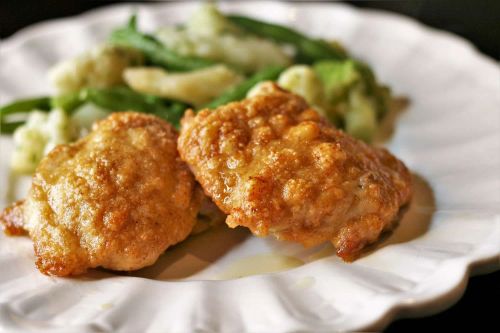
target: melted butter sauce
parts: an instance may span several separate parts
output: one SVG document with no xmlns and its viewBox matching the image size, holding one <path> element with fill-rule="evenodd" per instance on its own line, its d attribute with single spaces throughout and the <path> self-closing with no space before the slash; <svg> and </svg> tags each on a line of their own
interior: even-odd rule
<svg viewBox="0 0 500 333">
<path fill-rule="evenodd" d="M 313 261 L 332 256 L 335 256 L 336 250 L 335 252 L 335 248 L 330 244 L 327 244 L 325 247 L 316 252 L 311 254 L 308 258 L 308 261 Z"/>
<path fill-rule="evenodd" d="M 244 277 L 253 275 L 277 272 L 295 268 L 304 265 L 304 261 L 294 257 L 283 255 L 269 253 L 271 254 L 261 254 L 248 257 L 238 260 L 230 264 L 226 269 L 219 277 L 221 279 L 231 279 Z"/>
</svg>

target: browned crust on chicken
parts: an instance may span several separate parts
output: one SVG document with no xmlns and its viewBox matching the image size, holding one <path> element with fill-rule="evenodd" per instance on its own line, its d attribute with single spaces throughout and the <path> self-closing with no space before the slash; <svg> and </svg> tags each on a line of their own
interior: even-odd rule
<svg viewBox="0 0 500 333">
<path fill-rule="evenodd" d="M 24 200 L 20 200 L 5 208 L 0 214 L 0 223 L 3 227 L 5 234 L 11 236 L 19 236 L 26 235 L 27 231 L 24 226 L 23 211 L 23 206 Z"/>
<path fill-rule="evenodd" d="M 189 235 L 195 223 L 202 193 L 197 191 L 192 174 L 179 157 L 176 147 L 177 133 L 173 127 L 157 117 L 131 112 L 113 114 L 96 124 L 89 135 L 73 144 L 58 146 L 45 157 L 38 167 L 24 208 L 24 218 L 33 242 L 39 270 L 46 274 L 60 276 L 74 275 L 99 266 L 115 270 L 135 270 L 154 263 L 160 254 L 170 246 L 183 240 Z"/>
<path fill-rule="evenodd" d="M 368 146 L 332 126 L 300 97 L 272 85 L 265 88 L 266 92 L 241 102 L 231 103 L 214 110 L 203 110 L 196 115 L 189 110 L 184 117 L 178 146 L 182 159 L 186 161 L 205 191 L 228 216 L 226 222 L 231 227 L 246 226 L 257 236 L 274 235 L 277 239 L 297 242 L 310 246 L 329 241 L 333 242 L 339 256 L 346 260 L 353 260 L 364 246 L 377 240 L 382 231 L 389 229 L 396 218 L 400 207 L 407 203 L 411 196 L 411 176 L 404 164 L 384 149 Z"/>
</svg>

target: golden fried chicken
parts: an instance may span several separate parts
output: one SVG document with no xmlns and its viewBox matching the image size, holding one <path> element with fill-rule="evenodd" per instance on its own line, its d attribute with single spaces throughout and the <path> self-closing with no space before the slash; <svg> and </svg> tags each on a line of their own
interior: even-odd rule
<svg viewBox="0 0 500 333">
<path fill-rule="evenodd" d="M 24 224 L 23 211 L 24 204 L 24 200 L 19 200 L 3 210 L 0 214 L 0 223 L 3 227 L 5 234 L 11 236 L 17 236 L 26 235 L 27 231 Z"/>
<path fill-rule="evenodd" d="M 33 241 L 39 270 L 46 274 L 60 276 L 75 275 L 98 266 L 115 270 L 134 270 L 153 264 L 166 248 L 183 240 L 188 236 L 194 226 L 201 199 L 201 191 L 196 189 L 193 177 L 186 165 L 180 160 L 176 146 L 177 135 L 172 126 L 157 117 L 131 112 L 113 114 L 96 124 L 89 135 L 73 144 L 58 146 L 45 157 L 37 168 L 30 191 L 23 207 L 24 225 Z M 3 217 L 4 223 L 10 219 Z"/>
<path fill-rule="evenodd" d="M 391 227 L 397 216 L 400 207 L 409 202 L 411 195 L 411 176 L 406 167 L 385 149 L 371 147 L 333 127 L 300 97 L 269 83 L 259 95 L 240 102 L 231 103 L 214 110 L 203 110 L 196 115 L 189 110 L 184 117 L 178 146 L 182 159 L 186 161 L 205 191 L 228 216 L 225 222 L 231 227 L 246 226 L 257 236 L 274 235 L 277 239 L 299 242 L 309 247 L 330 240 L 336 248 L 337 254 L 345 260 L 353 260 L 364 246 L 377 240 L 382 232 Z"/>
</svg>

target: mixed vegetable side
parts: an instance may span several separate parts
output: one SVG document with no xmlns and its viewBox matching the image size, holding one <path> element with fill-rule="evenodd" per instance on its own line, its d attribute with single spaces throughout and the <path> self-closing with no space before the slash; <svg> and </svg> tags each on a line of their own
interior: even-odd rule
<svg viewBox="0 0 500 333">
<path fill-rule="evenodd" d="M 26 174 L 33 172 L 41 158 L 57 144 L 71 142 L 88 132 L 93 122 L 115 111 L 133 110 L 157 115 L 178 127 L 180 119 L 187 108 L 214 108 L 229 102 L 243 99 L 257 89 L 262 82 L 272 80 L 282 87 L 302 96 L 319 112 L 336 125 L 354 136 L 369 142 L 372 138 L 382 117 L 386 114 L 391 97 L 389 89 L 378 83 L 370 67 L 349 55 L 339 43 L 310 38 L 292 29 L 242 16 L 224 15 L 212 4 L 203 5 L 183 26 L 164 27 L 152 34 L 146 34 L 138 30 L 136 15 L 132 16 L 127 24 L 112 32 L 107 42 L 73 59 L 56 65 L 49 73 L 50 80 L 58 91 L 57 95 L 15 101 L 0 108 L 0 124 L 2 134 L 13 134 L 16 147 L 12 159 L 12 170 Z"/>
</svg>

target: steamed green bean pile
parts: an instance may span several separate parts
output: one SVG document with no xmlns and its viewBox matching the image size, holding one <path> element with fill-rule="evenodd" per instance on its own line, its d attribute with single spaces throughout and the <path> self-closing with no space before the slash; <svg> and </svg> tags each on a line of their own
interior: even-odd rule
<svg viewBox="0 0 500 333">
<path fill-rule="evenodd" d="M 110 41 L 115 44 L 126 46 L 137 49 L 142 52 L 151 64 L 157 65 L 175 71 L 189 71 L 211 66 L 215 63 L 211 60 L 196 57 L 182 56 L 166 47 L 153 36 L 142 33 L 137 30 L 137 24 L 136 17 L 135 15 L 131 17 L 128 23 L 124 28 L 120 28 L 116 30 L 111 34 Z"/>
<path fill-rule="evenodd" d="M 12 161 L 12 169 L 17 172 L 31 173 L 45 153 L 57 144 L 71 142 L 88 133 L 93 122 L 112 112 L 131 110 L 157 115 L 177 127 L 186 109 L 215 108 L 230 102 L 242 100 L 263 81 L 274 81 L 283 88 L 302 96 L 314 108 L 337 126 L 360 139 L 370 142 L 387 110 L 391 97 L 389 89 L 378 82 L 374 73 L 368 65 L 353 57 L 337 42 L 313 38 L 291 28 L 239 15 L 224 15 L 212 3 L 201 6 L 183 25 L 161 27 L 157 31 L 146 33 L 140 30 L 137 16 L 133 15 L 124 26 L 116 28 L 103 43 L 74 58 L 55 65 L 49 72 L 49 78 L 57 92 L 53 95 L 18 100 L 0 107 L 0 129 L 2 134 L 13 134 L 16 147 Z"/>
<path fill-rule="evenodd" d="M 5 106 L 0 109 L 0 113 L 2 120 L 7 118 L 10 114 L 24 113 L 28 110 L 36 110 L 45 112 L 49 112 L 52 108 L 58 108 L 63 109 L 66 113 L 71 114 L 80 106 L 85 103 L 91 103 L 108 111 L 115 110 L 133 110 L 139 112 L 150 113 L 158 116 L 177 126 L 187 106 L 186 104 L 179 102 L 165 100 L 156 96 L 142 94 L 134 91 L 126 86 L 119 86 L 102 89 L 92 88 L 86 88 L 76 93 L 71 93 L 50 97 L 46 96 L 20 100 Z M 24 121 L 2 122 L 2 133 L 11 134 L 18 127 L 24 123 Z"/>
</svg>

